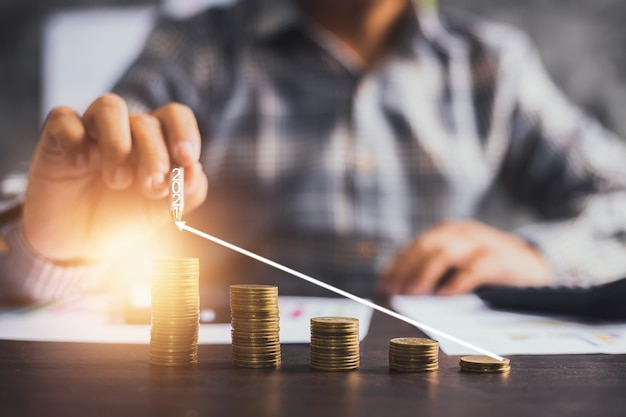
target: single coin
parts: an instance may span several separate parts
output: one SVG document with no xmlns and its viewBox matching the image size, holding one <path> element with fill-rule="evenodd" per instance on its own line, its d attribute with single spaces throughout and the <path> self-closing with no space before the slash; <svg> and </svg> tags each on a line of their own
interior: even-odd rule
<svg viewBox="0 0 626 417">
<path fill-rule="evenodd" d="M 438 342 L 435 340 L 426 338 L 408 337 L 404 337 L 400 338 L 394 338 L 390 340 L 391 345 L 414 346 L 423 346 L 427 347 L 438 346 Z"/>
<path fill-rule="evenodd" d="M 509 372 L 511 368 L 509 359 L 505 358 L 501 361 L 487 356 L 466 356 L 461 358 L 459 363 L 463 371 L 481 373 L 498 373 Z"/>
<path fill-rule="evenodd" d="M 420 367 L 411 367 L 394 365 L 390 364 L 390 369 L 394 371 L 401 372 L 409 373 L 414 372 L 430 372 L 438 370 L 439 368 L 438 364 L 436 364 Z"/>
</svg>

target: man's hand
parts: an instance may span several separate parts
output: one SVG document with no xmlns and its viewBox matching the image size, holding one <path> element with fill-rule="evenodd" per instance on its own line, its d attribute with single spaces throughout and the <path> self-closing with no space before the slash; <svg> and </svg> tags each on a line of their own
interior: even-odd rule
<svg viewBox="0 0 626 417">
<path fill-rule="evenodd" d="M 379 291 L 388 294 L 424 294 L 436 292 L 441 295 L 451 295 L 469 292 L 484 284 L 501 284 L 519 286 L 538 286 L 547 285 L 550 274 L 550 269 L 546 261 L 538 251 L 515 236 L 478 222 L 451 222 L 440 225 L 426 232 L 409 245 L 396 257 L 379 283 Z"/>
<path fill-rule="evenodd" d="M 24 227 L 27 240 L 37 253 L 53 261 L 100 260 L 113 255 L 141 239 L 169 220 L 167 200 L 169 171 L 172 166 L 179 165 L 185 168 L 185 201 L 189 210 L 198 207 L 206 197 L 207 179 L 199 162 L 201 141 L 195 117 L 189 108 L 179 104 L 170 104 L 150 114 L 129 114 L 125 102 L 118 96 L 110 94 L 98 99 L 90 106 L 82 117 L 68 107 L 57 108 L 48 115 L 32 162 L 28 187 L 24 205 Z"/>
</svg>

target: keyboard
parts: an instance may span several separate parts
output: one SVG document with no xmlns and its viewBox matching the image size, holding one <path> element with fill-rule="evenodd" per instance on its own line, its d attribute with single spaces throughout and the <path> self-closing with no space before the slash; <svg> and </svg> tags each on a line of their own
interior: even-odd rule
<svg viewBox="0 0 626 417">
<path fill-rule="evenodd" d="M 495 309 L 509 310 L 522 312 L 570 316 L 579 318 L 611 320 L 626 320 L 626 278 L 613 282 L 588 288 L 568 287 L 521 287 L 489 285 L 478 288 L 475 292 L 486 304 Z"/>
</svg>

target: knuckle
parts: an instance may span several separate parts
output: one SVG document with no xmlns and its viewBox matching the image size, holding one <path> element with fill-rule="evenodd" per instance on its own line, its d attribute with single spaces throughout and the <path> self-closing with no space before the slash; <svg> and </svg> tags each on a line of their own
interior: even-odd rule
<svg viewBox="0 0 626 417">
<path fill-rule="evenodd" d="M 165 115 L 170 116 L 191 116 L 194 114 L 189 107 L 183 104 L 174 102 L 168 104 L 161 108 L 161 112 Z"/>
<path fill-rule="evenodd" d="M 48 117 L 48 121 L 57 121 L 60 119 L 70 116 L 75 116 L 76 114 L 75 110 L 72 108 L 68 106 L 60 106 L 52 109 L 49 113 Z"/>
<path fill-rule="evenodd" d="M 115 109 L 126 108 L 126 103 L 123 98 L 117 95 L 112 93 L 108 93 L 98 98 L 93 104 L 99 108 L 106 109 Z"/>
<path fill-rule="evenodd" d="M 470 264 L 467 268 L 468 273 L 474 276 L 480 277 L 484 277 L 489 275 L 494 266 L 490 260 L 483 258 L 479 258 L 474 262 Z"/>
<path fill-rule="evenodd" d="M 76 112 L 71 108 L 67 106 L 61 106 L 53 109 L 49 112 L 46 118 L 45 126 L 48 131 L 53 131 L 58 132 L 63 126 L 68 119 L 72 117 L 77 117 Z"/>
<path fill-rule="evenodd" d="M 442 263 L 448 264 L 455 263 L 457 262 L 459 257 L 457 249 L 450 246 L 445 246 L 437 255 L 439 262 Z"/>
<path fill-rule="evenodd" d="M 79 140 L 78 136 L 80 133 L 76 131 L 76 125 L 72 122 L 79 120 L 79 117 L 73 108 L 62 106 L 52 109 L 47 116 L 43 129 L 47 134 L 59 143 L 63 145 L 67 142 L 71 144 L 71 142 Z"/>
<path fill-rule="evenodd" d="M 178 122 L 182 122 L 184 124 L 188 124 L 190 120 L 195 120 L 195 116 L 192 110 L 187 106 L 183 104 L 179 103 L 170 103 L 156 111 L 155 115 L 162 121 L 166 123 Z"/>
<path fill-rule="evenodd" d="M 159 122 L 157 118 L 149 114 L 141 113 L 137 113 L 139 114 L 134 114 L 130 115 L 130 119 L 131 125 L 138 127 L 154 128 L 159 126 Z"/>
</svg>

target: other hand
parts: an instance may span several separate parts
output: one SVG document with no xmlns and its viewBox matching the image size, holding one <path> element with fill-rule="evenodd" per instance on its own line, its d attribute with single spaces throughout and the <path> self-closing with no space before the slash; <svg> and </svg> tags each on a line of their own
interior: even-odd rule
<svg viewBox="0 0 626 417">
<path fill-rule="evenodd" d="M 379 291 L 388 294 L 420 294 L 437 293 L 441 295 L 450 295 L 470 292 L 483 284 L 499 284 L 519 286 L 540 286 L 548 284 L 551 271 L 545 259 L 535 248 L 513 235 L 475 221 L 444 223 L 427 231 L 410 244 L 393 260 L 388 269 L 379 282 Z"/>
</svg>

